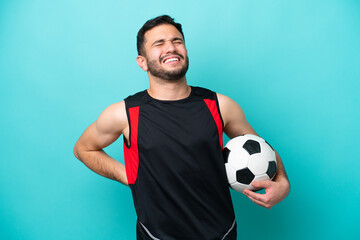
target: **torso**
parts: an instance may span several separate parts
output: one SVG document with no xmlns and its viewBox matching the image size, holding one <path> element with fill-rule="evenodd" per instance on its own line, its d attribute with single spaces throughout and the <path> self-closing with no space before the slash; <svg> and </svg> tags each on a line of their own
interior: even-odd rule
<svg viewBox="0 0 360 240">
<path fill-rule="evenodd" d="M 222 121 L 215 92 L 200 88 L 193 88 L 192 94 L 188 98 L 176 101 L 161 101 L 151 98 L 146 91 L 133 95 L 125 100 L 131 125 L 124 129 L 124 134 L 128 134 L 126 138 L 131 141 L 131 146 L 124 145 L 126 170 L 129 184 L 132 192 L 140 226 L 144 226 L 138 234 L 146 234 L 145 228 L 156 237 L 162 239 L 195 239 L 213 239 L 221 238 L 234 224 L 234 215 L 222 155 Z"/>
</svg>

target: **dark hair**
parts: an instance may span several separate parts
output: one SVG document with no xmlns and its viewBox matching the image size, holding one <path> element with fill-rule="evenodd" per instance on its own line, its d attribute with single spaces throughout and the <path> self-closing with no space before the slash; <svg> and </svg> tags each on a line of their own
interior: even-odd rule
<svg viewBox="0 0 360 240">
<path fill-rule="evenodd" d="M 184 39 L 185 40 L 181 24 L 179 23 L 174 22 L 174 19 L 167 15 L 162 15 L 147 21 L 138 32 L 137 37 L 137 47 L 138 55 L 143 55 L 145 54 L 144 43 L 145 38 L 144 36 L 146 32 L 157 26 L 164 24 L 169 24 L 174 26 L 182 35 Z"/>
</svg>

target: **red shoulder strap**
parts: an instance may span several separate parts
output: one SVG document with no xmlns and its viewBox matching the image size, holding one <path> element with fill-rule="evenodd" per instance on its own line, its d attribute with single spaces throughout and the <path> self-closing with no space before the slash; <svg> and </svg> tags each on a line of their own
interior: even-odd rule
<svg viewBox="0 0 360 240">
<path fill-rule="evenodd" d="M 223 148 L 223 126 L 219 111 L 219 110 L 217 106 L 216 100 L 207 99 L 203 99 L 212 115 L 215 122 L 218 130 L 219 140 L 221 148 L 222 150 Z"/>
</svg>

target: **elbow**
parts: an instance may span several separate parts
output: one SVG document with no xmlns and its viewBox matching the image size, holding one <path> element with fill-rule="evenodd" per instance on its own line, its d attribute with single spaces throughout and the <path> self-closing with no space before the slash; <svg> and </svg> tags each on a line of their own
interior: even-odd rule
<svg viewBox="0 0 360 240">
<path fill-rule="evenodd" d="M 73 149 L 73 153 L 76 158 L 80 160 L 80 158 L 77 150 L 77 146 L 76 143 Z"/>
<path fill-rule="evenodd" d="M 289 180 L 286 178 L 285 179 L 284 178 L 282 182 L 281 180 L 281 183 L 283 187 L 285 195 L 286 196 L 288 196 L 290 192 L 290 188 L 291 189 Z"/>
<path fill-rule="evenodd" d="M 291 189 L 290 182 L 287 178 L 288 182 L 287 189 L 289 195 Z"/>
</svg>

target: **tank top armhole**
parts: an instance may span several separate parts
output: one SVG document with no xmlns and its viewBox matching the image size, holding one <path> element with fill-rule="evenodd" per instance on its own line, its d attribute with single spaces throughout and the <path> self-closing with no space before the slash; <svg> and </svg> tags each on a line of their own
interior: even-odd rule
<svg viewBox="0 0 360 240">
<path fill-rule="evenodd" d="M 214 92 L 214 96 L 216 103 L 216 104 L 218 111 L 221 121 L 222 125 L 222 129 L 224 129 L 224 122 L 222 117 L 221 110 L 220 108 L 218 99 L 217 94 L 218 93 Z"/>
<path fill-rule="evenodd" d="M 127 99 L 124 99 L 126 111 L 127 118 L 129 129 L 128 142 L 124 135 L 123 134 L 123 138 L 124 146 L 128 149 L 132 148 L 131 147 L 131 121 L 129 112 L 128 108 Z"/>
<path fill-rule="evenodd" d="M 146 102 L 145 90 L 140 92 L 139 92 L 124 99 L 129 129 L 129 137 L 128 142 L 124 136 L 124 144 L 129 150 L 132 146 L 132 138 L 134 127 L 132 123 L 136 123 L 135 125 L 136 129 L 137 127 L 139 112 L 139 107 Z M 137 108 L 136 112 L 134 110 Z M 136 119 L 131 119 L 134 118 Z"/>
</svg>

